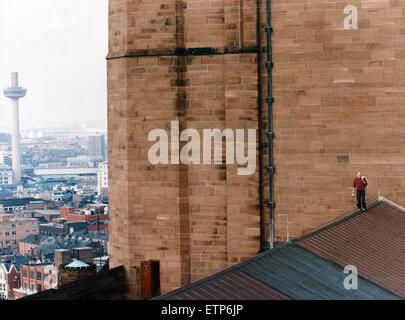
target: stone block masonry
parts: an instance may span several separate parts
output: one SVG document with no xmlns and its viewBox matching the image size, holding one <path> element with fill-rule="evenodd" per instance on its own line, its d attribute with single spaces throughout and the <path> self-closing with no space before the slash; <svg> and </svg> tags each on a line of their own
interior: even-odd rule
<svg viewBox="0 0 405 320">
<path fill-rule="evenodd" d="M 110 51 L 108 59 L 110 192 L 111 210 L 110 238 L 111 266 L 124 265 L 131 289 L 130 296 L 138 299 L 140 295 L 139 268 L 143 260 L 160 260 L 161 292 L 166 292 L 200 279 L 258 253 L 260 249 L 260 216 L 259 173 L 244 177 L 238 177 L 236 167 L 224 165 L 151 165 L 148 160 L 148 151 L 151 145 L 147 136 L 152 129 L 161 128 L 169 131 L 171 121 L 179 121 L 181 128 L 208 129 L 258 129 L 258 72 L 256 40 L 256 4 L 252 1 L 211 1 L 207 7 L 207 1 L 114 1 L 110 2 Z"/>
<path fill-rule="evenodd" d="M 267 159 L 267 72 L 265 64 L 265 1 L 239 0 L 213 0 L 161 1 L 110 0 L 109 11 L 110 18 L 108 68 L 108 88 L 110 237 L 111 267 L 124 265 L 132 299 L 141 297 L 139 262 L 146 260 L 159 260 L 162 294 L 200 279 L 258 253 L 266 244 L 269 232 Z M 404 205 L 405 169 L 405 142 L 402 122 L 405 112 L 405 79 L 404 74 L 405 58 L 405 2 L 400 0 L 348 1 L 272 0 L 271 4 L 272 18 L 274 124 L 275 203 L 275 229 L 277 241 L 286 241 L 288 227 L 290 239 L 301 235 L 345 213 L 355 207 L 350 195 L 352 182 L 357 170 L 367 176 L 370 184 L 367 194 L 369 200 L 381 194 Z M 230 165 L 151 165 L 148 160 L 148 132 L 159 127 L 169 132 L 171 121 L 179 121 L 182 129 L 257 129 L 259 134 L 257 149 L 257 172 L 250 176 L 237 176 L 237 167 Z M 358 29 L 345 29 L 344 20 L 349 15 L 343 11 L 349 5 L 358 8 Z"/>
<path fill-rule="evenodd" d="M 405 1 L 383 1 L 272 1 L 274 73 L 274 125 L 277 138 L 275 142 L 275 162 L 277 173 L 275 178 L 276 216 L 276 230 L 278 240 L 285 240 L 286 226 L 288 222 L 291 239 L 296 237 L 356 207 L 349 194 L 354 175 L 358 170 L 368 177 L 370 185 L 367 191 L 367 199 L 372 200 L 381 194 L 404 205 L 404 188 L 405 144 L 403 128 L 405 81 L 403 69 L 405 58 L 402 54 L 405 43 L 403 34 Z M 343 21 L 347 15 L 343 9 L 351 4 L 358 9 L 358 29 L 345 30 Z"/>
</svg>

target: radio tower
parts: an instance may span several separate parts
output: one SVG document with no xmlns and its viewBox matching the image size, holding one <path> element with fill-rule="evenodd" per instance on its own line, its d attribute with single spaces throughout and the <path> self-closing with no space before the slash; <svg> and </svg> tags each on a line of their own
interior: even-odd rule
<svg viewBox="0 0 405 320">
<path fill-rule="evenodd" d="M 25 97 L 27 90 L 23 88 L 18 86 L 18 73 L 11 73 L 11 87 L 4 89 L 4 96 L 12 100 L 12 165 L 14 176 L 14 184 L 19 184 L 21 180 L 21 171 L 20 148 L 20 139 L 19 116 L 19 99 Z"/>
</svg>

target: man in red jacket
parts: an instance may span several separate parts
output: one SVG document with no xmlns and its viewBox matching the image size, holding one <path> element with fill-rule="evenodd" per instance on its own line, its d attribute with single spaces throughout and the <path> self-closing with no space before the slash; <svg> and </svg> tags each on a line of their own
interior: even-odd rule
<svg viewBox="0 0 405 320">
<path fill-rule="evenodd" d="M 366 177 L 362 177 L 360 172 L 358 172 L 356 177 L 353 183 L 353 190 L 352 195 L 354 198 L 355 190 L 357 190 L 357 207 L 363 211 L 367 210 L 366 209 L 365 189 L 368 184 Z"/>
</svg>

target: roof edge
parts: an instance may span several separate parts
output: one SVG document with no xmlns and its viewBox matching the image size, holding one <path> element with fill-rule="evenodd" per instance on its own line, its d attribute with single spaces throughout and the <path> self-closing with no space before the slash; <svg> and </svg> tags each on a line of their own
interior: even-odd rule
<svg viewBox="0 0 405 320">
<path fill-rule="evenodd" d="M 367 282 L 377 287 L 383 291 L 397 297 L 401 300 L 405 300 L 405 297 L 403 297 L 395 293 L 379 284 L 376 283 L 370 279 L 367 278 L 359 274 L 358 273 L 358 277 Z M 340 264 L 330 259 L 327 259 L 316 253 L 304 247 L 299 244 L 296 244 L 296 247 L 313 254 L 315 255 L 326 262 L 331 264 L 337 267 L 344 269 L 344 266 L 340 265 Z"/>
<path fill-rule="evenodd" d="M 376 199 L 379 200 L 377 201 L 384 202 L 395 207 L 400 210 L 405 212 L 405 207 L 402 206 L 397 203 L 382 196 L 380 196 Z"/>
<path fill-rule="evenodd" d="M 293 240 L 291 240 L 291 243 L 294 244 L 299 241 L 303 240 L 319 232 L 334 226 L 340 223 L 358 215 L 361 213 L 360 209 L 355 209 L 351 211 L 315 229 Z M 371 208 L 376 206 L 384 202 L 400 207 L 405 211 L 405 208 L 400 206 L 389 200 L 381 196 L 380 196 L 371 202 L 367 204 L 367 208 Z"/>
<path fill-rule="evenodd" d="M 182 293 L 182 292 L 209 281 L 226 274 L 234 270 L 237 270 L 244 266 L 253 262 L 254 261 L 281 249 L 287 246 L 291 245 L 291 242 L 286 242 L 281 244 L 270 250 L 267 250 L 243 261 L 235 264 L 224 269 L 207 277 L 205 277 L 197 281 L 176 289 L 161 295 L 153 298 L 152 300 L 161 300 L 161 298 L 169 297 L 176 294 Z M 267 286 L 288 297 L 289 296 L 282 292 L 266 284 Z M 256 280 L 261 282 L 260 280 L 256 279 Z"/>
<path fill-rule="evenodd" d="M 359 209 L 355 209 L 311 231 L 304 235 L 293 240 L 282 243 L 271 250 L 267 250 L 257 255 L 243 261 L 197 281 L 163 294 L 152 299 L 153 300 L 159 300 L 163 298 L 168 298 L 173 295 L 182 293 L 182 292 L 206 282 L 214 279 L 235 270 L 239 269 L 243 266 L 247 265 L 265 256 L 273 253 L 287 246 L 294 245 L 299 241 L 311 236 L 314 234 L 331 227 L 362 213 Z M 394 202 L 382 196 L 380 196 L 368 203 L 367 208 L 371 208 L 379 205 L 384 202 L 397 208 L 405 212 L 405 208 Z M 288 297 L 290 297 L 287 294 L 266 284 L 266 285 Z M 387 289 L 388 288 L 381 287 L 386 291 L 398 296 Z M 364 278 L 367 281 L 373 284 L 376 284 L 368 279 Z M 310 252 L 320 257 L 320 256 L 310 251 Z M 300 248 L 306 249 L 300 246 Z"/>
</svg>

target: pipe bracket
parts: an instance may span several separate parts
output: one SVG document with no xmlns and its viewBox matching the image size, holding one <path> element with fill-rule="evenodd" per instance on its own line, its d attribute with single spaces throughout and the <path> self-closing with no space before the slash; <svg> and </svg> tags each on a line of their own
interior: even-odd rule
<svg viewBox="0 0 405 320">
<path fill-rule="evenodd" d="M 268 202 L 268 206 L 273 209 L 277 208 L 276 207 L 276 203 L 274 202 Z"/>
<path fill-rule="evenodd" d="M 267 169 L 268 173 L 274 175 L 276 171 L 276 168 L 272 167 L 268 167 Z"/>
</svg>

